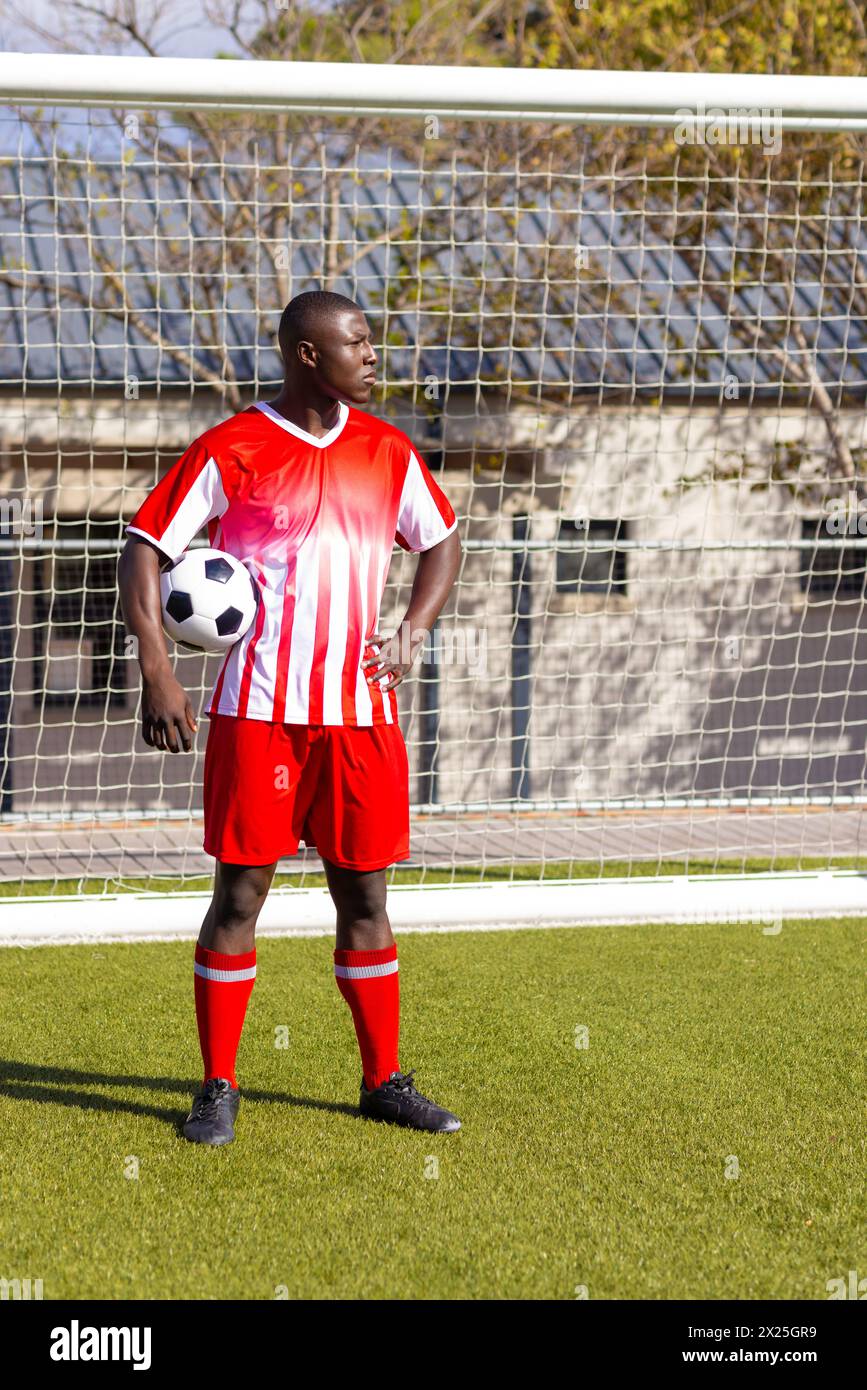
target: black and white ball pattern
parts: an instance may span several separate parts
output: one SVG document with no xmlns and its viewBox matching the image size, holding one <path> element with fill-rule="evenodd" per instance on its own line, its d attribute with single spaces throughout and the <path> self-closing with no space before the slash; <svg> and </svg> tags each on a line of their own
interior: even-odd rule
<svg viewBox="0 0 867 1390">
<path fill-rule="evenodd" d="M 223 552 L 208 548 L 186 551 L 175 563 L 162 572 L 160 581 L 164 630 L 180 645 L 196 650 L 215 653 L 227 650 L 245 634 L 254 620 L 259 600 L 259 592 L 252 575 L 238 559 Z"/>
</svg>

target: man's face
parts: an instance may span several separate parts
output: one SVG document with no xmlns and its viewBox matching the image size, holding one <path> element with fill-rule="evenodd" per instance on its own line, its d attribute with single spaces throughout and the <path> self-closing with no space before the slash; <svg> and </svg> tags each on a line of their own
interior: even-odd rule
<svg viewBox="0 0 867 1390">
<path fill-rule="evenodd" d="M 316 359 L 314 373 L 318 383 L 326 393 L 341 401 L 361 405 L 368 403 L 375 381 L 376 355 L 371 342 L 370 328 L 362 311 L 346 309 L 334 315 L 316 345 Z M 309 354 L 309 345 L 300 345 L 303 360 L 312 364 Z"/>
</svg>

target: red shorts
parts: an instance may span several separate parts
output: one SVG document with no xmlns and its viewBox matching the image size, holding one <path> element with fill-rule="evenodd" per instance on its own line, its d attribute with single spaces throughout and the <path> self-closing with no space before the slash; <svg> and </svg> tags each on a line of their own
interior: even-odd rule
<svg viewBox="0 0 867 1390">
<path fill-rule="evenodd" d="M 211 714 L 204 764 L 204 850 L 221 862 L 266 865 L 297 852 L 300 838 L 333 864 L 360 870 L 376 870 L 409 857 L 409 787 L 407 750 L 397 723 L 362 727 L 289 724 Z"/>
</svg>

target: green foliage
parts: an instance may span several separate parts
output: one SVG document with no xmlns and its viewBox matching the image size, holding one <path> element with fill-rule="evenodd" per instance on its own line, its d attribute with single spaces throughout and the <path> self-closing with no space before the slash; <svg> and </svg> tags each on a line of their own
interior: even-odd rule
<svg viewBox="0 0 867 1390">
<path fill-rule="evenodd" d="M 257 56 L 328 61 L 403 62 L 586 69 L 771 72 L 861 76 L 867 54 L 863 8 L 846 0 L 794 0 L 776 7 L 759 0 L 738 5 L 728 0 L 593 0 L 586 9 L 577 9 L 572 0 L 557 0 L 535 5 L 508 0 L 492 5 L 484 0 L 452 0 L 444 5 L 419 4 L 419 0 L 391 0 L 388 5 L 369 5 L 366 0 L 346 0 L 323 11 L 320 6 L 294 5 L 287 11 L 277 11 L 255 38 Z"/>
</svg>

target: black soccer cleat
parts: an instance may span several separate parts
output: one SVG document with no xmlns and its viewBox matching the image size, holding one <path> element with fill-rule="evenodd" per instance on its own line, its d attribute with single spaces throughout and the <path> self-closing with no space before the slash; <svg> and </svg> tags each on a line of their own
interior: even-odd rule
<svg viewBox="0 0 867 1390">
<path fill-rule="evenodd" d="M 419 1093 L 412 1084 L 413 1070 L 405 1075 L 395 1070 L 388 1080 L 373 1090 L 367 1090 L 362 1077 L 360 1096 L 360 1110 L 364 1116 L 424 1131 L 437 1132 L 452 1132 L 461 1128 L 461 1122 L 454 1114 L 436 1104 Z"/>
<path fill-rule="evenodd" d="M 184 1137 L 192 1142 L 214 1145 L 229 1144 L 234 1138 L 234 1123 L 239 1109 L 240 1093 L 226 1078 L 210 1078 L 199 1093 L 195 1096 L 191 1110 L 183 1126 Z"/>
</svg>

